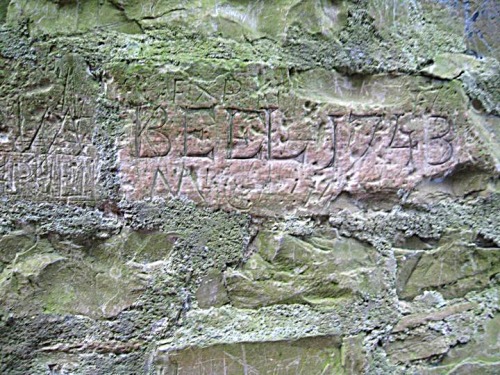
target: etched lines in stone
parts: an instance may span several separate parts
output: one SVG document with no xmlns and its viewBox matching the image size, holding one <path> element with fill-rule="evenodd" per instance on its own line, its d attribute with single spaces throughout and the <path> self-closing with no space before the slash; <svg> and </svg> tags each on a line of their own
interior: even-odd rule
<svg viewBox="0 0 500 375">
<path fill-rule="evenodd" d="M 3 116 L 1 125 L 3 134 L 0 146 L 0 196 L 13 196 L 31 199 L 42 199 L 71 201 L 95 200 L 96 188 L 95 183 L 97 174 L 96 151 L 91 139 L 94 125 L 92 116 L 83 112 L 88 112 L 69 104 L 63 108 L 51 105 L 41 106 L 37 103 L 19 99 L 13 106 L 7 106 L 7 116 Z"/>
</svg>

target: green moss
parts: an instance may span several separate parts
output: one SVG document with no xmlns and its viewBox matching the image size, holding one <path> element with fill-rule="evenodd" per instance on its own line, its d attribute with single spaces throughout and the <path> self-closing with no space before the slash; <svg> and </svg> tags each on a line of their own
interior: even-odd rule
<svg viewBox="0 0 500 375">
<path fill-rule="evenodd" d="M 229 297 L 234 306 L 254 308 L 276 304 L 306 303 L 331 306 L 336 304 L 336 299 L 341 298 L 355 300 L 360 295 L 366 296 L 379 293 L 383 283 L 380 277 L 373 269 L 374 256 L 369 249 L 354 241 L 312 237 L 305 241 L 287 234 L 271 232 L 261 232 L 252 245 L 257 250 L 240 270 L 228 270 L 225 275 Z"/>
<path fill-rule="evenodd" d="M 68 309 L 69 306 L 73 306 L 77 301 L 77 296 L 71 288 L 70 286 L 60 284 L 58 289 L 47 291 L 47 295 L 45 297 L 45 302 L 43 308 L 44 313 L 51 314 L 63 314 L 72 311 Z"/>
<path fill-rule="evenodd" d="M 0 296 L 3 314 L 0 318 L 0 373 L 45 373 L 49 364 L 53 371 L 123 373 L 165 372 L 160 352 L 175 353 L 179 360 L 212 359 L 222 351 L 236 355 L 243 344 L 253 357 L 319 354 L 326 369 L 365 371 L 349 356 L 350 350 L 367 353 L 371 373 L 399 373 L 402 367 L 390 365 L 381 343 L 393 340 L 390 332 L 400 315 L 429 309 L 434 300 L 411 299 L 428 290 L 438 291 L 448 298 L 479 299 L 477 310 L 432 323 L 432 336 L 451 356 L 442 355 L 446 370 L 469 360 L 488 362 L 496 357 L 498 328 L 480 325 L 497 310 L 498 258 L 493 247 L 500 241 L 498 224 L 499 198 L 494 189 L 484 188 L 493 172 L 481 163 L 494 151 L 496 122 L 484 114 L 497 112 L 498 94 L 497 63 L 494 59 L 477 60 L 464 55 L 463 25 L 436 2 L 395 1 L 181 1 L 125 0 L 57 1 L 12 0 L 6 14 L 6 2 L 0 0 L 0 38 L 1 124 L 17 118 L 10 104 L 27 94 L 27 114 L 44 106 L 56 109 L 64 92 L 76 100 L 89 97 L 96 128 L 90 129 L 99 160 L 101 201 L 84 204 L 57 204 L 2 198 L 0 206 L 0 233 L 11 233 L 0 239 Z M 430 183 L 458 191 L 448 199 L 428 197 L 420 201 L 415 197 L 419 191 L 405 192 L 379 210 L 377 203 L 342 197 L 348 203 L 330 217 L 300 217 L 297 225 L 281 219 L 269 224 L 264 217 L 251 219 L 244 215 L 202 210 L 183 200 L 122 201 L 116 190 L 118 182 L 117 149 L 127 111 L 138 105 L 172 105 L 172 80 L 178 78 L 205 86 L 214 91 L 219 103 L 257 109 L 263 102 L 274 105 L 278 91 L 281 96 L 280 108 L 300 108 L 307 99 L 320 110 L 406 111 L 418 116 L 421 112 L 456 115 L 457 135 L 475 144 L 474 127 L 484 130 L 484 148 L 470 158 L 471 167 Z M 426 372 L 434 360 L 418 335 L 409 332 L 402 342 L 403 347 L 419 344 L 405 359 L 419 359 L 420 363 L 407 363 L 404 372 Z M 344 336 L 341 356 L 338 343 L 291 345 L 295 338 Z M 223 99 L 221 87 L 238 79 L 243 94 Z M 139 339 L 145 342 L 134 354 L 116 348 Z M 462 239 L 442 237 L 453 229 L 477 234 Z M 401 256 L 421 248 L 422 258 L 414 264 Z M 339 94 L 331 82 L 341 80 L 347 87 Z M 31 248 L 38 238 L 45 246 Z M 248 249 L 251 233 L 257 237 Z M 273 196 L 268 203 L 271 209 L 276 203 Z M 406 243 L 406 250 L 392 249 Z M 66 85 L 67 72 L 74 72 Z M 9 232 L 24 227 L 24 233 Z"/>
<path fill-rule="evenodd" d="M 24 22 L 30 23 L 30 29 L 33 34 L 47 34 L 56 35 L 87 32 L 97 28 L 117 31 L 132 34 L 141 33 L 142 31 L 136 22 L 130 21 L 120 9 L 115 7 L 109 1 L 91 0 L 80 2 L 54 2 L 46 0 L 39 1 L 29 0 L 15 0 L 10 2 L 7 15 L 7 20 L 8 24 L 13 25 Z"/>
<path fill-rule="evenodd" d="M 0 25 L 4 23 L 7 15 L 8 6 L 10 2 L 10 0 L 1 0 L 0 3 Z"/>
<path fill-rule="evenodd" d="M 406 299 L 412 298 L 426 290 L 437 290 L 447 298 L 454 298 L 461 297 L 473 290 L 484 288 L 490 283 L 490 278 L 500 271 L 500 254 L 495 250 L 478 248 L 462 244 L 460 240 L 452 240 L 448 238 L 443 245 L 432 251 L 419 251 L 415 254 L 409 253 L 398 257 L 399 268 L 398 289 L 400 297 Z M 404 270 L 409 267 L 411 271 L 409 275 Z M 413 259 L 413 254 L 418 257 Z"/>
</svg>

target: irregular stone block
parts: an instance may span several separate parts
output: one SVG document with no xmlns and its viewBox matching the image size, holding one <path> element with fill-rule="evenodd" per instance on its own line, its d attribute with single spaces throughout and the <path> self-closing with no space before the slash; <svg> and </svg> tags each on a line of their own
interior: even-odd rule
<svg viewBox="0 0 500 375">
<path fill-rule="evenodd" d="M 461 165 L 470 162 L 470 155 L 478 146 L 477 142 L 468 142 L 464 130 L 467 126 L 460 89 L 452 84 L 440 85 L 433 81 L 401 79 L 382 76 L 363 79 L 360 83 L 342 75 L 318 71 L 291 78 L 279 71 L 258 73 L 271 81 L 250 80 L 249 74 L 259 66 L 249 66 L 248 71 L 213 74 L 208 82 L 202 76 L 185 78 L 182 74 L 162 72 L 166 84 L 160 97 L 124 109 L 124 136 L 121 140 L 120 163 L 121 192 L 124 197 L 134 200 L 155 197 L 186 197 L 201 205 L 273 216 L 286 213 L 328 213 L 337 197 L 344 192 L 360 198 L 395 195 L 399 189 L 411 190 L 421 182 L 448 174 Z M 429 91 L 407 92 L 418 84 L 430 84 Z M 155 95 L 146 88 L 137 95 L 148 97 Z M 120 97 L 120 85 L 116 83 L 115 96 Z M 418 105 L 412 109 L 414 100 Z"/>
<path fill-rule="evenodd" d="M 344 367 L 346 375 L 347 374 L 353 375 L 366 373 L 368 362 L 366 354 L 363 349 L 363 343 L 364 335 L 357 335 L 343 338 L 341 351 L 342 365 Z"/>
<path fill-rule="evenodd" d="M 219 271 L 213 270 L 202 280 L 200 286 L 196 292 L 196 296 L 198 303 L 199 307 L 204 308 L 213 307 L 219 307 L 229 302 L 229 300 L 222 275 Z"/>
<path fill-rule="evenodd" d="M 104 29 L 118 31 L 131 34 L 141 33 L 141 28 L 132 20 L 128 19 L 119 6 L 115 6 L 113 1 L 107 1 L 89 0 L 81 3 L 77 1 L 69 0 L 59 0 L 53 1 L 45 0 L 39 1 L 27 0 L 16 0 L 11 2 L 7 15 L 7 19 L 8 23 L 14 24 L 25 19 L 32 19 L 34 27 L 33 32 L 38 33 L 57 35 L 79 32 L 87 32 L 94 29 Z"/>
<path fill-rule="evenodd" d="M 313 337 L 292 341 L 284 341 L 253 343 L 242 343 L 212 346 L 207 348 L 198 348 L 194 347 L 165 353 L 157 353 L 155 360 L 155 370 L 157 374 L 168 375 L 181 375 L 204 374 L 208 375 L 229 374 L 294 374 L 344 374 L 340 360 L 340 340 L 336 337 Z"/>
<path fill-rule="evenodd" d="M 353 239 L 309 238 L 305 240 L 285 234 L 262 232 L 257 237 L 254 244 L 256 252 L 241 269 L 230 269 L 225 272 L 225 276 L 229 298 L 234 306 L 245 308 L 252 308 L 274 304 L 303 303 L 315 305 L 328 305 L 335 304 L 335 300 L 341 298 L 356 298 L 362 295 L 366 296 L 378 294 L 384 287 L 383 277 L 376 266 L 377 258 L 375 250 Z"/>
<path fill-rule="evenodd" d="M 387 345 L 387 352 L 393 361 L 400 363 L 404 363 L 421 359 L 423 359 L 444 354 L 449 350 L 450 345 L 447 339 L 438 335 L 429 334 L 427 335 L 417 335 L 408 337 L 403 340 L 397 340 Z"/>
<path fill-rule="evenodd" d="M 497 314 L 494 318 L 485 320 L 482 325 L 482 329 L 475 334 L 467 344 L 454 347 L 449 350 L 444 357 L 437 368 L 427 370 L 425 374 L 437 374 L 451 372 L 455 374 L 497 374 L 500 368 L 500 318 Z"/>
<path fill-rule="evenodd" d="M 85 61 L 79 55 L 67 54 L 43 67 L 39 67 L 26 76 L 24 69 L 8 72 L 27 82 L 22 86 L 13 88 L 7 96 L 0 98 L 0 190 L 0 196 L 38 200 L 73 202 L 94 201 L 100 195 L 97 183 L 99 172 L 97 160 L 97 149 L 92 141 L 95 129 L 94 115 L 97 86 L 88 73 Z"/>
<path fill-rule="evenodd" d="M 397 256 L 398 267 L 397 276 L 397 290 L 400 298 L 407 299 L 413 298 L 426 290 L 435 290 L 441 293 L 445 298 L 452 298 L 461 297 L 473 290 L 481 289 L 490 283 L 490 278 L 500 271 L 500 251 L 496 248 L 480 248 L 454 241 L 442 245 L 433 250 L 417 251 L 402 251 Z"/>
<path fill-rule="evenodd" d="M 48 240 L 36 240 L 27 234 L 18 234 L 19 239 L 16 244 L 9 240 L 14 236 L 3 237 L 0 241 L 0 254 L 10 255 L 0 277 L 0 302 L 19 314 L 29 314 L 43 311 L 49 313 L 73 313 L 98 318 L 115 316 L 134 303 L 144 290 L 148 280 L 148 272 L 155 269 L 155 263 L 167 260 L 173 247 L 169 233 L 145 233 L 125 231 L 120 235 L 107 240 L 102 240 L 92 243 L 59 239 L 55 236 Z"/>
<path fill-rule="evenodd" d="M 413 314 L 405 316 L 401 319 L 393 329 L 393 332 L 398 332 L 434 321 L 439 321 L 444 319 L 451 315 L 456 314 L 469 310 L 474 309 L 477 305 L 470 303 L 461 304 L 450 306 L 434 312 Z"/>
</svg>

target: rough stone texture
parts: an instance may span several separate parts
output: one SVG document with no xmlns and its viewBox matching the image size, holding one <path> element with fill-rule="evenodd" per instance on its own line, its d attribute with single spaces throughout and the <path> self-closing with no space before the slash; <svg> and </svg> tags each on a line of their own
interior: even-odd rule
<svg viewBox="0 0 500 375">
<path fill-rule="evenodd" d="M 242 343 L 238 345 L 224 345 L 198 349 L 185 349 L 179 352 L 170 352 L 166 354 L 159 354 L 156 358 L 160 373 L 193 374 L 237 374 L 242 373 L 253 374 L 270 373 L 275 374 L 304 373 L 331 373 L 342 371 L 342 367 L 340 363 L 340 344 L 337 337 L 317 337 L 288 342 L 281 341 L 265 343 Z"/>
<path fill-rule="evenodd" d="M 254 242 L 257 250 L 248 260 L 245 265 L 236 270 L 230 268 L 224 273 L 230 302 L 236 307 L 251 308 L 276 304 L 305 303 L 312 305 L 327 305 L 335 302 L 340 298 L 354 298 L 381 293 L 385 287 L 382 273 L 377 269 L 377 255 L 373 248 L 363 245 L 355 240 L 335 240 L 318 237 L 309 237 L 306 242 L 293 236 L 260 232 Z"/>
<path fill-rule="evenodd" d="M 202 0 L 0 0 L 0 374 L 499 374 L 500 195 L 498 177 L 500 170 L 500 46 L 498 42 L 500 7 L 497 1 L 282 0 L 278 1 Z"/>
</svg>

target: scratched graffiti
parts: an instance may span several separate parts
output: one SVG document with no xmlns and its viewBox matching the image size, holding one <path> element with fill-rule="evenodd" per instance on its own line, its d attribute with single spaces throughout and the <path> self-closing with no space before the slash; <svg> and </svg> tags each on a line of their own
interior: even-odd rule
<svg viewBox="0 0 500 375">
<path fill-rule="evenodd" d="M 96 158 L 97 151 L 92 142 L 94 127 L 94 106 L 90 95 L 81 89 L 86 87 L 81 78 L 82 69 L 74 58 L 69 57 L 64 59 L 58 64 L 47 66 L 35 74 L 33 87 L 22 89 L 17 95 L 0 102 L 0 196 L 34 199 L 70 201 L 94 200 L 95 196 L 95 183 L 98 173 Z M 38 76 L 46 78 L 38 80 Z"/>
<path fill-rule="evenodd" d="M 14 121 L 4 123 L 4 130 L 0 144 L 0 195 L 42 199 L 73 200 L 78 201 L 95 198 L 95 182 L 97 171 L 95 160 L 95 150 L 91 143 L 92 119 L 90 115 L 82 115 L 75 112 L 70 108 L 60 111 L 53 108 L 44 108 L 28 116 L 23 114 L 21 109 L 20 115 L 13 117 Z"/>
<path fill-rule="evenodd" d="M 295 374 L 299 375 L 327 373 L 336 373 L 341 370 L 340 357 L 340 344 L 336 338 L 326 336 L 302 339 L 297 341 L 284 341 L 257 343 L 238 343 L 230 345 L 218 345 L 207 348 L 190 348 L 180 351 L 165 353 L 157 353 L 155 367 L 155 374 L 162 375 L 174 374 L 181 375 L 195 374 L 206 375 L 224 374 L 275 375 Z"/>
</svg>

